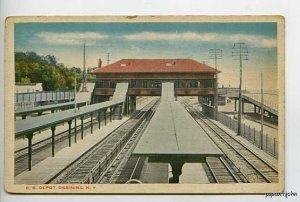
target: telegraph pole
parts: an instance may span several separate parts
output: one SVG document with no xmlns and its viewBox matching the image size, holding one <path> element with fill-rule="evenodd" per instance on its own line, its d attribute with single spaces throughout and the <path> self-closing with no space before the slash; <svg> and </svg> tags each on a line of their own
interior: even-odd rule
<svg viewBox="0 0 300 202">
<path fill-rule="evenodd" d="M 76 84 L 77 86 L 76 77 L 76 68 L 75 71 L 75 79 L 74 92 L 74 103 L 75 113 L 77 109 L 77 102 L 76 97 L 77 91 Z"/>
<path fill-rule="evenodd" d="M 247 47 L 245 43 L 234 43 L 232 54 L 232 58 L 233 56 L 235 60 L 239 60 L 240 66 L 240 75 L 239 92 L 239 98 L 238 115 L 238 130 L 237 135 L 241 135 L 241 116 L 242 98 L 242 61 L 244 60 L 248 60 L 248 52 Z"/>
<path fill-rule="evenodd" d="M 263 128 L 264 116 L 263 118 L 264 114 L 263 101 L 263 92 L 264 94 L 263 89 L 263 72 L 261 72 L 261 137 L 262 137 L 263 137 Z M 262 147 L 262 138 L 261 138 L 261 149 Z"/>
<path fill-rule="evenodd" d="M 109 65 L 110 59 L 110 53 L 108 51 L 107 55 L 107 59 L 106 62 L 107 60 L 107 65 Z"/>
<path fill-rule="evenodd" d="M 210 49 L 209 53 L 210 55 L 210 59 L 214 59 L 215 63 L 216 74 L 215 91 L 215 97 L 214 101 L 215 111 L 215 120 L 218 120 L 218 62 L 217 64 L 218 59 L 222 59 L 222 54 L 223 56 L 222 49 L 218 49 L 214 48 L 215 49 Z"/>
<path fill-rule="evenodd" d="M 83 56 L 83 84 L 81 92 L 88 92 L 86 84 L 87 83 L 87 79 L 86 76 L 87 78 L 86 65 L 86 58 L 85 45 L 86 41 L 84 39 L 84 43 Z"/>
</svg>

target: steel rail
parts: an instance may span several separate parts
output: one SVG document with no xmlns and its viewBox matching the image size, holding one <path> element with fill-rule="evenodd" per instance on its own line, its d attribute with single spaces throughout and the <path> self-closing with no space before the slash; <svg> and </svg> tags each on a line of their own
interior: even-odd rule
<svg viewBox="0 0 300 202">
<path fill-rule="evenodd" d="M 89 158 L 93 156 L 97 151 L 98 149 L 103 148 L 106 142 L 113 139 L 117 133 L 117 131 L 134 119 L 140 119 L 144 112 L 146 111 L 141 111 L 144 109 L 148 107 L 152 104 L 153 100 L 144 107 L 144 108 L 135 114 L 129 119 L 113 131 L 107 136 L 105 138 L 95 145 L 90 149 L 84 153 L 65 168 L 63 169 L 46 183 L 50 183 L 54 181 L 59 177 L 60 177 L 60 181 L 65 181 L 72 173 L 76 172 L 77 168 L 81 165 L 82 165 L 86 162 L 88 162 Z M 108 167 L 108 159 L 112 157 L 112 155 L 115 155 L 116 151 L 110 151 L 104 158 L 100 160 L 96 167 L 99 166 L 99 174 L 100 172 L 100 166 L 104 163 L 105 163 L 105 167 Z M 93 174 L 93 169 L 91 169 L 91 170 L 82 181 L 89 181 L 89 174 Z M 120 139 L 115 145 L 113 148 L 114 150 L 118 148 L 119 147 Z M 99 164 L 101 161 L 103 163 Z M 122 140 L 121 144 L 124 141 Z M 126 136 L 123 137 L 126 138 Z M 123 140 L 126 141 L 128 140 Z"/>
<path fill-rule="evenodd" d="M 252 163 L 247 159 L 238 151 L 230 144 L 214 129 L 207 123 L 203 120 L 203 116 L 202 113 L 200 117 L 199 112 L 195 112 L 197 111 L 191 106 L 187 103 L 186 102 L 184 103 L 189 109 L 190 113 L 194 113 L 199 119 L 203 123 L 207 126 L 224 142 L 243 159 L 267 182 L 269 183 L 273 182 L 266 176 Z M 219 130 L 224 132 L 227 136 L 234 140 L 240 146 L 241 146 L 246 149 L 249 153 L 253 155 L 264 164 L 272 170 L 277 173 L 278 173 L 276 170 L 262 159 L 256 155 L 246 147 L 242 145 L 228 134 L 228 133 L 212 122 L 210 121 L 212 123 L 219 128 Z M 197 122 L 204 130 L 207 133 L 203 127 Z M 215 142 L 212 138 L 211 139 Z"/>
</svg>

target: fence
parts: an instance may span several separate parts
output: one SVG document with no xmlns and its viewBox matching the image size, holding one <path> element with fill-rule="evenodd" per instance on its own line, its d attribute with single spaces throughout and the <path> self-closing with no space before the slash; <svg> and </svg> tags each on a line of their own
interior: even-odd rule
<svg viewBox="0 0 300 202">
<path fill-rule="evenodd" d="M 75 95 L 75 92 L 73 91 L 40 91 L 42 92 L 37 92 L 19 93 L 15 93 L 15 107 L 18 108 L 23 108 L 32 107 L 36 106 L 36 103 L 40 102 L 53 101 L 57 101 L 70 100 L 74 99 Z"/>
<path fill-rule="evenodd" d="M 249 126 L 244 123 L 242 124 L 241 125 L 241 136 L 253 144 L 267 153 L 275 157 L 276 158 L 278 158 L 278 141 L 273 137 L 269 137 L 269 135 L 267 134 L 263 134 L 258 130 L 257 130 L 253 127 Z M 237 133 L 238 129 L 238 121 L 221 112 L 218 112 L 218 121 L 220 122 L 227 127 Z M 214 109 L 213 107 L 203 104 L 202 105 L 202 109 L 205 114 L 214 119 L 215 114 Z"/>
</svg>

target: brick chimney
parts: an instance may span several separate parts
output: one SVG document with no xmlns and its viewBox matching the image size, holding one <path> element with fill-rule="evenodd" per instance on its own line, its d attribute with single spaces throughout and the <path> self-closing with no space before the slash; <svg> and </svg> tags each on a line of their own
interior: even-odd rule
<svg viewBox="0 0 300 202">
<path fill-rule="evenodd" d="M 98 68 L 101 68 L 102 66 L 102 61 L 100 57 L 98 63 Z"/>
</svg>

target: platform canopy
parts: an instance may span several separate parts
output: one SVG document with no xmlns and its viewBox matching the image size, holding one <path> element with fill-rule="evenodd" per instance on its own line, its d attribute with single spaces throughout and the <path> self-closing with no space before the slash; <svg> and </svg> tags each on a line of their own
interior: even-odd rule
<svg viewBox="0 0 300 202">
<path fill-rule="evenodd" d="M 35 132 L 36 131 L 49 127 L 54 126 L 63 122 L 70 121 L 76 118 L 93 113 L 100 110 L 109 108 L 118 105 L 122 104 L 122 102 L 121 101 L 117 102 L 107 101 L 108 102 L 104 102 L 97 104 L 89 105 L 76 110 L 72 109 L 67 110 L 47 115 L 32 118 L 23 120 L 17 120 L 15 123 L 15 137 L 20 136 Z"/>
<path fill-rule="evenodd" d="M 223 155 L 219 148 L 214 144 L 204 131 L 184 108 L 180 103 L 176 101 L 170 102 L 162 102 L 158 108 L 152 119 L 139 142 L 133 152 L 133 155 L 149 157 L 149 161 L 156 162 L 180 162 L 184 163 L 189 162 L 204 162 L 206 157 L 219 157 Z"/>
<path fill-rule="evenodd" d="M 64 103 L 54 104 L 49 105 L 45 105 L 36 107 L 26 108 L 19 109 L 15 111 L 15 115 L 19 115 L 30 114 L 38 112 L 41 112 L 54 110 L 61 109 L 69 107 L 75 106 L 75 102 L 68 102 Z M 77 102 L 77 106 L 82 106 L 86 104 L 86 102 Z"/>
<path fill-rule="evenodd" d="M 160 162 L 171 163 L 173 177 L 168 181 L 171 183 L 179 183 L 179 177 L 182 172 L 182 167 L 184 163 L 192 162 L 203 163 L 206 161 L 206 157 L 221 157 L 223 154 L 219 148 L 215 145 L 205 132 L 179 102 L 175 101 L 174 90 L 174 83 L 170 82 L 162 83 L 161 102 L 135 149 L 132 154 L 136 156 L 140 156 L 149 157 L 148 162 Z"/>
<path fill-rule="evenodd" d="M 217 157 L 224 155 L 207 135 L 205 132 L 179 102 L 175 101 L 174 90 L 174 83 L 170 82 L 164 82 L 162 85 L 162 91 L 161 102 L 158 108 L 133 153 L 135 155 L 149 157 L 149 161 L 162 162 L 179 162 L 183 163 L 188 162 L 201 162 L 205 161 L 205 158 L 210 156 Z"/>
</svg>

